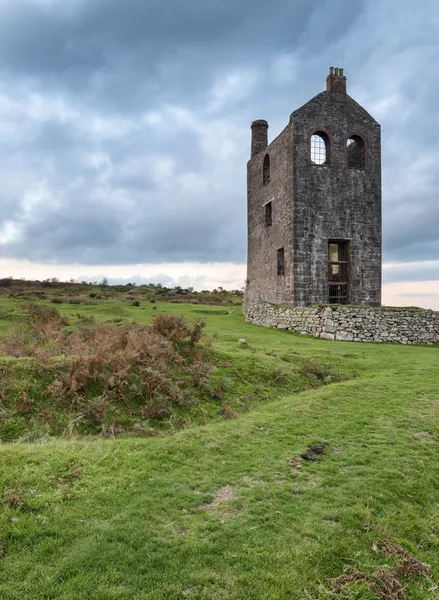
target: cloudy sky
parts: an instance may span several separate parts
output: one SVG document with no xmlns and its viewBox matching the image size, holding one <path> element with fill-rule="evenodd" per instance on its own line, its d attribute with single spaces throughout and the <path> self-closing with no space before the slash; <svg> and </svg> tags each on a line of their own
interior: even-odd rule
<svg viewBox="0 0 439 600">
<path fill-rule="evenodd" d="M 0 0 L 0 276 L 96 279 L 178 282 L 200 288 L 212 286 L 242 287 L 245 277 L 246 243 L 246 163 L 249 157 L 251 121 L 260 117 L 269 120 L 271 140 L 284 128 L 291 112 L 323 89 L 329 65 L 344 67 L 348 80 L 348 92 L 382 124 L 383 150 L 384 259 L 385 303 L 439 307 L 439 5 L 437 0 L 238 0 Z"/>
</svg>

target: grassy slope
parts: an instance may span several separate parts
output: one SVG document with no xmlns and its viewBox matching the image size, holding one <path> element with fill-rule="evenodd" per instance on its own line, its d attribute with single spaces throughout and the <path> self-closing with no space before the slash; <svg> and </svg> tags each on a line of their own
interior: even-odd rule
<svg viewBox="0 0 439 600">
<path fill-rule="evenodd" d="M 238 311 L 229 315 L 221 308 L 161 305 L 159 310 L 208 317 L 210 333 L 217 332 L 214 348 L 232 354 L 253 351 L 236 346 L 236 339 L 244 336 L 259 353 L 297 351 L 303 356 L 317 356 L 357 364 L 361 377 L 255 406 L 251 411 L 234 420 L 190 428 L 172 437 L 88 442 L 51 442 L 45 445 L 5 444 L 0 449 L 0 481 L 6 497 L 17 494 L 24 505 L 17 508 L 4 503 L 0 524 L 4 555 L 0 563 L 0 599 L 85 599 L 196 598 L 215 599 L 306 598 L 305 587 L 314 598 L 330 598 L 318 581 L 328 588 L 327 579 L 341 574 L 346 564 L 370 572 L 389 561 L 372 546 L 386 537 L 412 551 L 415 556 L 432 565 L 433 580 L 439 573 L 439 473 L 437 467 L 439 424 L 439 348 L 329 342 L 245 324 Z M 56 306 L 62 312 L 93 312 L 105 318 L 150 318 L 151 306 L 142 309 L 108 304 L 96 307 Z M 295 461 L 310 443 L 327 442 L 327 453 L 317 462 Z M 213 499 L 217 489 L 229 485 L 236 496 L 209 511 L 197 508 Z M 430 582 L 409 584 L 409 598 L 437 598 Z M 349 598 L 370 599 L 379 597 L 358 586 Z"/>
<path fill-rule="evenodd" d="M 152 315 L 172 310 L 183 314 L 191 320 L 200 316 L 209 320 L 209 333 L 220 336 L 211 348 L 205 348 L 202 357 L 205 362 L 218 367 L 210 378 L 201 385 L 193 387 L 187 377 L 183 382 L 185 402 L 183 407 L 174 403 L 170 417 L 159 421 L 150 418 L 145 421 L 144 404 L 127 395 L 126 402 L 106 402 L 104 414 L 101 410 L 99 389 L 92 385 L 74 402 L 59 398 L 54 399 L 48 391 L 48 385 L 60 375 L 55 371 L 36 368 L 34 360 L 26 358 L 18 359 L 0 356 L 0 376 L 3 380 L 3 408 L 0 412 L 0 441 L 35 441 L 40 435 L 53 435 L 103 433 L 111 431 L 113 422 L 126 435 L 139 434 L 139 427 L 144 435 L 152 430 L 178 430 L 190 424 L 201 423 L 243 412 L 258 402 L 291 394 L 341 379 L 351 378 L 362 368 L 355 356 L 336 355 L 313 348 L 313 361 L 276 338 L 264 337 L 264 345 L 259 345 L 237 346 L 236 326 L 242 326 L 241 308 L 199 307 L 160 303 L 155 312 L 149 302 L 138 308 L 126 303 L 105 300 L 94 306 L 55 305 L 69 320 L 68 330 L 85 326 L 81 317 L 93 315 L 105 320 L 131 326 L 134 318 L 140 323 L 151 320 Z M 0 307 L 0 329 L 3 322 L 3 332 L 15 325 L 22 327 L 27 317 L 22 304 L 9 300 Z M 173 367 L 174 382 L 181 378 Z M 63 360 L 57 367 L 67 369 L 67 363 Z M 23 398 L 30 398 L 33 402 L 23 402 Z M 17 339 L 15 330 L 11 339 Z"/>
</svg>

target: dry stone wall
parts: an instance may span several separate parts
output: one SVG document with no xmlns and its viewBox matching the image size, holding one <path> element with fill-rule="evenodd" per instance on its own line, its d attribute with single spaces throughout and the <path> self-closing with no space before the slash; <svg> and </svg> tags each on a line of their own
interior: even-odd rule
<svg viewBox="0 0 439 600">
<path fill-rule="evenodd" d="M 335 340 L 372 342 L 389 342 L 405 344 L 439 344 L 439 312 L 428 310 L 415 310 L 400 308 L 383 308 L 339 306 L 324 306 L 297 308 L 283 307 L 264 302 L 247 305 L 245 315 L 247 321 L 259 325 L 292 330 L 324 339 Z"/>
</svg>

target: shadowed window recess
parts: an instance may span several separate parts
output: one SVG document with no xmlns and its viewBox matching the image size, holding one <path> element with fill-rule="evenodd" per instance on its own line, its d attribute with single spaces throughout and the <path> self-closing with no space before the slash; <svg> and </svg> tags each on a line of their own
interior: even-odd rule
<svg viewBox="0 0 439 600">
<path fill-rule="evenodd" d="M 329 142 L 329 137 L 326 133 L 321 131 L 317 131 L 311 136 L 310 147 L 310 156 L 312 164 L 323 165 L 330 165 Z"/>
<path fill-rule="evenodd" d="M 329 289 L 328 300 L 330 304 L 348 304 L 349 267 L 349 242 L 345 240 L 342 241 L 338 240 L 330 241 L 328 243 L 328 281 Z"/>
<path fill-rule="evenodd" d="M 285 257 L 284 248 L 279 248 L 277 251 L 277 275 L 280 276 L 284 276 L 285 274 Z"/>
<path fill-rule="evenodd" d="M 264 210 L 265 218 L 265 226 L 271 226 L 272 224 L 272 202 L 267 202 L 269 203 L 265 204 Z"/>
<path fill-rule="evenodd" d="M 347 168 L 365 168 L 365 144 L 363 139 L 360 136 L 354 135 L 347 139 Z"/>
<path fill-rule="evenodd" d="M 264 159 L 263 166 L 263 185 L 269 184 L 270 180 L 270 158 L 268 154 L 267 154 Z"/>
</svg>

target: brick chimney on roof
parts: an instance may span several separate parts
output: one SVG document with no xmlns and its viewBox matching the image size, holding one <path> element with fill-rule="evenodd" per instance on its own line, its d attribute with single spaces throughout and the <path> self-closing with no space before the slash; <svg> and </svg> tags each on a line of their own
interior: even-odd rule
<svg viewBox="0 0 439 600">
<path fill-rule="evenodd" d="M 346 93 L 346 78 L 343 74 L 343 68 L 338 68 L 330 67 L 329 74 L 326 79 L 326 87 L 327 91 L 333 92 Z"/>
</svg>

